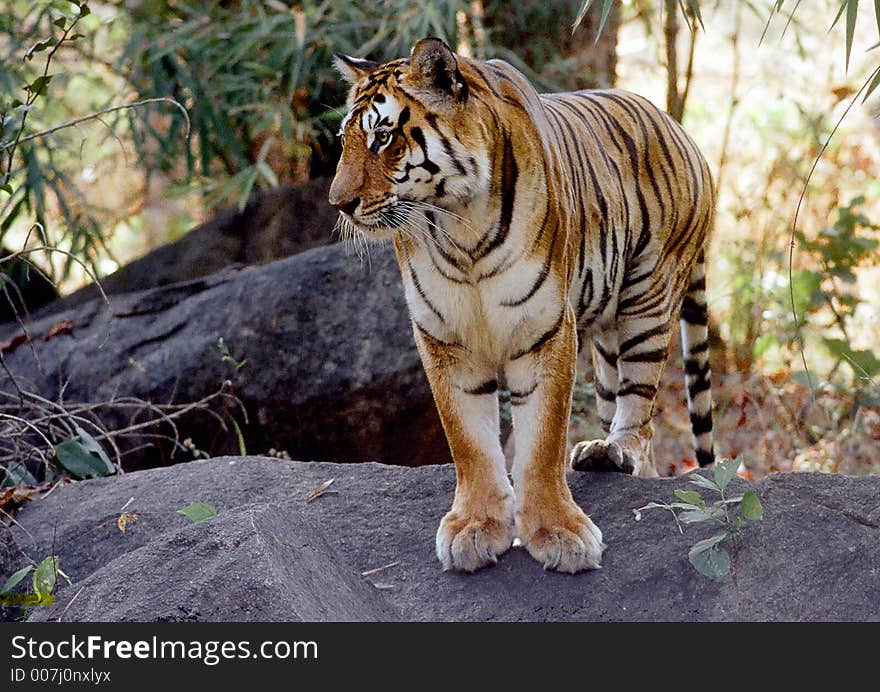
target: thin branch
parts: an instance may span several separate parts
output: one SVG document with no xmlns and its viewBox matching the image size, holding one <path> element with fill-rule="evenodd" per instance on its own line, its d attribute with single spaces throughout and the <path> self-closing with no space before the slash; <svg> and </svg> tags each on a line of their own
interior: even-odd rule
<svg viewBox="0 0 880 692">
<path fill-rule="evenodd" d="M 21 143 L 25 143 L 34 139 L 48 135 L 60 130 L 71 127 L 90 120 L 97 119 L 106 114 L 122 110 L 135 108 L 153 103 L 165 102 L 175 106 L 183 115 L 186 121 L 186 140 L 190 135 L 191 125 L 188 113 L 182 104 L 170 97 L 159 97 L 140 100 L 127 104 L 110 107 L 84 115 L 58 125 L 29 135 L 4 144 L 0 144 L 0 150 L 6 150 Z"/>
<path fill-rule="evenodd" d="M 797 223 L 800 211 L 807 192 L 809 183 L 821 159 L 834 136 L 846 117 L 861 95 L 880 72 L 879 66 L 867 78 L 858 92 L 854 95 L 817 154 L 809 170 L 797 203 L 791 227 L 788 258 L 788 272 L 790 305 L 795 327 L 795 339 L 800 345 L 800 354 L 814 403 L 817 401 L 816 391 L 810 373 L 806 358 L 802 326 L 799 319 L 795 297 L 793 275 L 794 252 L 796 247 L 796 241 Z"/>
</svg>

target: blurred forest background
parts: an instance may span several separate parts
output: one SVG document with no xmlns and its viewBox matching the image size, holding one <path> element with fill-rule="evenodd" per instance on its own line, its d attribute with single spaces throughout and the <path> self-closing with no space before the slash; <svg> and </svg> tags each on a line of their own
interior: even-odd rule
<svg viewBox="0 0 880 692">
<path fill-rule="evenodd" d="M 796 469 L 853 473 L 880 472 L 880 146 L 880 2 L 845 0 L 788 1 L 639 0 L 584 2 L 580 0 L 377 0 L 373 2 L 266 0 L 7 0 L 0 9 L 0 274 L 7 299 L 15 303 L 19 286 L 43 283 L 44 295 L 16 309 L 23 328 L 25 308 L 36 310 L 58 291 L 66 295 L 156 249 L 183 239 L 189 230 L 223 210 L 260 217 L 260 203 L 281 186 L 307 185 L 331 176 L 340 150 L 335 134 L 346 94 L 330 63 L 334 51 L 381 61 L 401 56 L 422 36 L 441 36 L 465 55 L 508 59 L 544 91 L 615 86 L 642 93 L 683 122 L 710 162 L 720 193 L 709 275 L 718 448 L 728 456 L 742 454 L 750 474 Z M 658 409 L 657 455 L 668 474 L 692 467 L 680 360 L 671 362 Z M 0 417 L 16 430 L 44 435 L 42 460 L 58 463 L 57 446 L 72 435 L 78 451 L 104 457 L 97 440 L 112 440 L 112 433 L 88 434 L 62 411 L 22 424 L 22 392 L 8 386 Z M 588 375 L 578 384 L 572 438 L 599 436 Z M 280 446 L 249 451 L 298 455 Z M 238 364 L 219 340 L 220 360 Z M 184 450 L 196 457 L 206 453 L 190 440 Z M 22 343 L 10 338 L 2 353 L 9 355 Z M 242 421 L 230 428 L 243 447 Z M 8 468 L 15 464 L 17 450 L 0 459 Z M 165 266 L 177 262 L 176 250 L 162 256 Z M 332 226 L 301 231 L 329 236 Z M 38 479 L 20 474 L 5 483 Z M 311 207 L 327 206 L 317 193 Z"/>
</svg>

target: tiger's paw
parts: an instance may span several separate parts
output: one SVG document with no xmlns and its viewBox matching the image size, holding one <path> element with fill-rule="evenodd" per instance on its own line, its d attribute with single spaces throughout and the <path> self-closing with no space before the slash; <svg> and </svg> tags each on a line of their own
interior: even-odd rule
<svg viewBox="0 0 880 692">
<path fill-rule="evenodd" d="M 634 473 L 636 465 L 632 455 L 615 442 L 611 442 L 600 439 L 578 442 L 572 450 L 570 457 L 570 465 L 573 470 L 584 472 L 588 471 L 605 472 L 620 472 L 630 474 Z"/>
<path fill-rule="evenodd" d="M 557 508 L 533 510 L 524 509 L 520 518 L 520 537 L 528 552 L 546 568 L 572 574 L 584 570 L 601 568 L 601 558 L 605 548 L 600 530 L 572 500 L 564 500 Z"/>
<path fill-rule="evenodd" d="M 496 563 L 499 556 L 511 547 L 515 533 L 514 523 L 512 513 L 508 516 L 488 517 L 471 517 L 453 509 L 445 515 L 439 526 L 436 537 L 436 553 L 445 571 L 453 569 L 468 572 L 473 572 L 487 565 Z"/>
<path fill-rule="evenodd" d="M 658 473 L 651 458 L 640 452 L 627 448 L 625 444 L 621 444 L 615 441 L 598 439 L 589 441 L 583 441 L 576 444 L 570 455 L 570 466 L 574 471 L 619 472 L 642 477 L 657 477 Z"/>
</svg>

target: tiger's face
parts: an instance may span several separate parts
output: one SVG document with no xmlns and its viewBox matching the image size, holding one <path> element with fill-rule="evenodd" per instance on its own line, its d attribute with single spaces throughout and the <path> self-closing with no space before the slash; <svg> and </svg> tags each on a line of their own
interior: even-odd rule
<svg viewBox="0 0 880 692">
<path fill-rule="evenodd" d="M 488 179 L 488 166 L 481 163 L 480 128 L 469 111 L 468 85 L 457 58 L 445 44 L 437 39 L 424 39 L 415 46 L 410 57 L 381 65 L 338 55 L 335 66 L 353 86 L 349 96 L 348 111 L 340 126 L 343 150 L 329 194 L 329 201 L 358 232 L 372 238 L 387 237 L 423 220 L 426 214 L 452 212 L 468 203 Z"/>
</svg>

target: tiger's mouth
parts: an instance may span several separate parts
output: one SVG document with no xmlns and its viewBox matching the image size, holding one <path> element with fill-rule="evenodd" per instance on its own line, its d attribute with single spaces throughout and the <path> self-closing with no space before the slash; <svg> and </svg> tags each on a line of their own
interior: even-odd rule
<svg viewBox="0 0 880 692">
<path fill-rule="evenodd" d="M 360 207 L 351 213 L 344 211 L 340 212 L 336 229 L 340 234 L 342 240 L 355 245 L 367 241 L 380 241 L 390 239 L 400 230 L 401 222 L 398 213 L 394 211 L 397 204 L 396 198 L 389 198 L 380 202 L 368 205 L 365 209 Z"/>
<path fill-rule="evenodd" d="M 362 205 L 352 213 L 341 212 L 341 218 L 351 226 L 353 231 L 363 234 L 371 238 L 379 238 L 388 236 L 412 224 L 412 213 L 408 202 L 399 198 L 394 194 L 382 200 L 366 205 Z"/>
<path fill-rule="evenodd" d="M 452 245 L 456 245 L 442 225 L 443 221 L 463 221 L 456 213 L 426 201 L 399 197 L 398 195 L 391 195 L 385 199 L 359 207 L 351 213 L 340 212 L 340 223 L 343 239 L 385 240 L 401 234 L 408 237 L 417 239 L 436 235 L 449 238 Z"/>
</svg>

